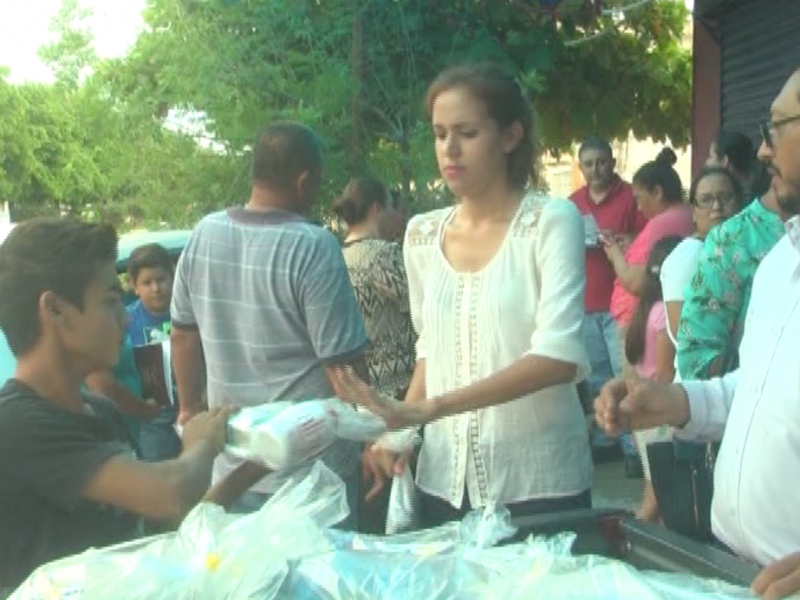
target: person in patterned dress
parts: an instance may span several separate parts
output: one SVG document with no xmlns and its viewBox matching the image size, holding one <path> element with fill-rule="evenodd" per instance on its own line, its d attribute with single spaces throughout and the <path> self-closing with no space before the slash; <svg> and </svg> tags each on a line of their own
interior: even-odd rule
<svg viewBox="0 0 800 600">
<path fill-rule="evenodd" d="M 397 220 L 392 198 L 388 190 L 382 182 L 370 176 L 351 179 L 333 208 L 334 212 L 348 227 L 343 246 L 343 254 L 363 317 L 371 347 L 365 355 L 372 385 L 381 393 L 397 399 L 403 398 L 410 382 L 414 366 L 414 335 L 409 311 L 408 288 L 401 247 L 398 243 L 386 240 Z"/>
<path fill-rule="evenodd" d="M 334 213 L 345 223 L 347 230 L 343 246 L 343 254 L 362 314 L 371 347 L 366 351 L 365 358 L 372 385 L 382 394 L 402 401 L 409 386 L 415 363 L 415 340 L 409 308 L 408 287 L 401 246 L 395 241 L 400 221 L 404 219 L 389 191 L 381 181 L 372 177 L 359 177 L 351 180 L 333 207 Z M 365 466 L 364 473 L 365 495 L 359 509 L 358 523 L 361 532 L 384 534 L 389 498 L 389 486 L 385 485 L 384 478 L 373 476 L 373 471 Z M 371 448 L 366 448 L 366 457 L 372 452 Z"/>
</svg>

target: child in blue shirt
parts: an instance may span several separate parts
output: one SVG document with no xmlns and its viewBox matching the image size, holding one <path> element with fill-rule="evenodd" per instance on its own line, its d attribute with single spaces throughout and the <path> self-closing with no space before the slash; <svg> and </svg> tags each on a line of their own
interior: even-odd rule
<svg viewBox="0 0 800 600">
<path fill-rule="evenodd" d="M 138 248 L 131 253 L 128 265 L 129 282 L 138 299 L 126 308 L 130 318 L 128 334 L 134 348 L 156 344 L 170 340 L 170 305 L 172 296 L 173 274 L 173 263 L 171 257 L 165 248 L 157 244 L 148 244 Z M 145 460 L 166 460 L 179 455 L 181 447 L 180 441 L 174 429 L 176 414 L 174 406 L 162 406 L 158 415 L 153 419 L 142 424 L 140 432 L 140 443 L 142 455 Z"/>
</svg>

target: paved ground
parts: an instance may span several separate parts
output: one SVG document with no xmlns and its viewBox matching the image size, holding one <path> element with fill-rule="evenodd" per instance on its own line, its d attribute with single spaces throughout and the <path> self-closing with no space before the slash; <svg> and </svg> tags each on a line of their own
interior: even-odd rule
<svg viewBox="0 0 800 600">
<path fill-rule="evenodd" d="M 593 508 L 614 508 L 619 507 L 634 511 L 641 499 L 642 487 L 642 479 L 630 479 L 625 476 L 623 459 L 616 460 L 595 465 L 594 483 L 592 491 Z"/>
</svg>

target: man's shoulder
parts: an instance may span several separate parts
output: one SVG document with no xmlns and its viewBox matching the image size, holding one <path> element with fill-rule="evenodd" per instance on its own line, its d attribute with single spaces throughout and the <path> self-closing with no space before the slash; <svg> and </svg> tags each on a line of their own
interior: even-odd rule
<svg viewBox="0 0 800 600">
<path fill-rule="evenodd" d="M 19 381 L 11 379 L 0 390 L 0 429 L 14 427 L 13 423 L 17 422 L 21 419 L 36 419 L 39 423 L 43 419 L 54 419 L 68 414 L 50 404 L 38 395 L 35 391 Z M 97 415 L 116 424 L 120 417 L 120 413 L 116 405 L 109 398 L 86 391 L 82 391 L 82 397 Z"/>
<path fill-rule="evenodd" d="M 588 185 L 585 185 L 573 191 L 568 198 L 579 205 L 586 203 L 588 200 Z"/>
<path fill-rule="evenodd" d="M 0 390 L 0 429 L 15 426 L 11 423 L 21 418 L 26 418 L 31 415 L 41 414 L 46 412 L 45 408 L 38 399 L 38 397 L 34 392 L 13 379 L 6 382 Z"/>
<path fill-rule="evenodd" d="M 305 264 L 309 261 L 320 264 L 324 263 L 327 268 L 336 269 L 344 266 L 344 258 L 340 241 L 332 232 L 325 228 L 310 222 L 302 221 L 297 221 L 280 225 L 284 232 L 291 237 L 291 250 L 284 255 L 290 260 L 298 259 Z"/>
<path fill-rule="evenodd" d="M 11 379 L 0 390 L 0 449 L 8 444 L 13 447 L 21 441 L 20 436 L 30 440 L 33 427 L 39 432 L 56 421 L 58 414 L 51 406 L 34 391 L 18 381 Z M 4 454 L 6 450 L 0 450 L 0 455 Z"/>
<path fill-rule="evenodd" d="M 337 237 L 331 231 L 324 227 L 308 221 L 299 221 L 294 223 L 294 227 L 307 239 L 316 245 L 320 245 L 324 247 L 335 247 L 341 250 L 341 245 Z"/>
<path fill-rule="evenodd" d="M 783 231 L 779 216 L 764 208 L 757 198 L 738 213 L 711 229 L 707 237 L 708 242 L 716 245 L 727 244 L 732 237 L 738 237 L 751 231 L 755 232 L 754 228 L 762 224 L 773 227 L 778 231 Z"/>
<path fill-rule="evenodd" d="M 200 221 L 193 232 L 193 237 L 204 249 L 200 252 L 205 255 L 217 248 L 227 248 L 229 253 L 237 254 L 246 247 L 252 248 L 252 242 L 255 238 L 262 241 L 255 243 L 259 248 L 280 247 L 285 249 L 291 247 L 291 255 L 336 251 L 340 255 L 341 249 L 339 241 L 331 231 L 298 215 L 283 213 L 276 215 L 255 214 L 244 209 L 232 208 L 209 214 Z M 283 244 L 287 235 L 293 239 L 291 245 Z M 242 235 L 235 234 L 238 230 Z"/>
<path fill-rule="evenodd" d="M 212 228 L 216 225 L 224 223 L 230 220 L 227 210 L 219 210 L 210 213 L 202 217 L 193 228 L 190 238 L 190 241 L 206 233 L 208 229 Z"/>
<path fill-rule="evenodd" d="M 116 425 L 121 417 L 121 413 L 115 403 L 110 398 L 84 390 L 82 394 L 84 402 L 91 407 L 95 414 L 107 420 L 111 420 Z"/>
</svg>

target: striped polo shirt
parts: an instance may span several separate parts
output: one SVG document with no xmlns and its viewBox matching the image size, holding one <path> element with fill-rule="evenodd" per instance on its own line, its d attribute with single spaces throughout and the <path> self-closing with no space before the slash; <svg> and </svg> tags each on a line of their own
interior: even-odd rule
<svg viewBox="0 0 800 600">
<path fill-rule="evenodd" d="M 197 328 L 201 337 L 207 368 L 208 401 L 211 407 L 226 405 L 251 406 L 281 400 L 303 400 L 328 397 L 333 394 L 324 365 L 340 363 L 362 354 L 368 344 L 364 325 L 338 241 L 331 233 L 296 214 L 279 210 L 259 211 L 233 208 L 206 216 L 196 227 L 180 259 L 176 273 L 171 312 L 174 328 Z M 348 475 L 357 464 L 358 455 L 356 446 L 341 441 L 322 458 L 340 475 Z M 221 479 L 241 462 L 224 453 L 215 464 L 214 481 Z M 252 489 L 267 493 L 274 491 L 281 482 L 272 474 Z"/>
</svg>

